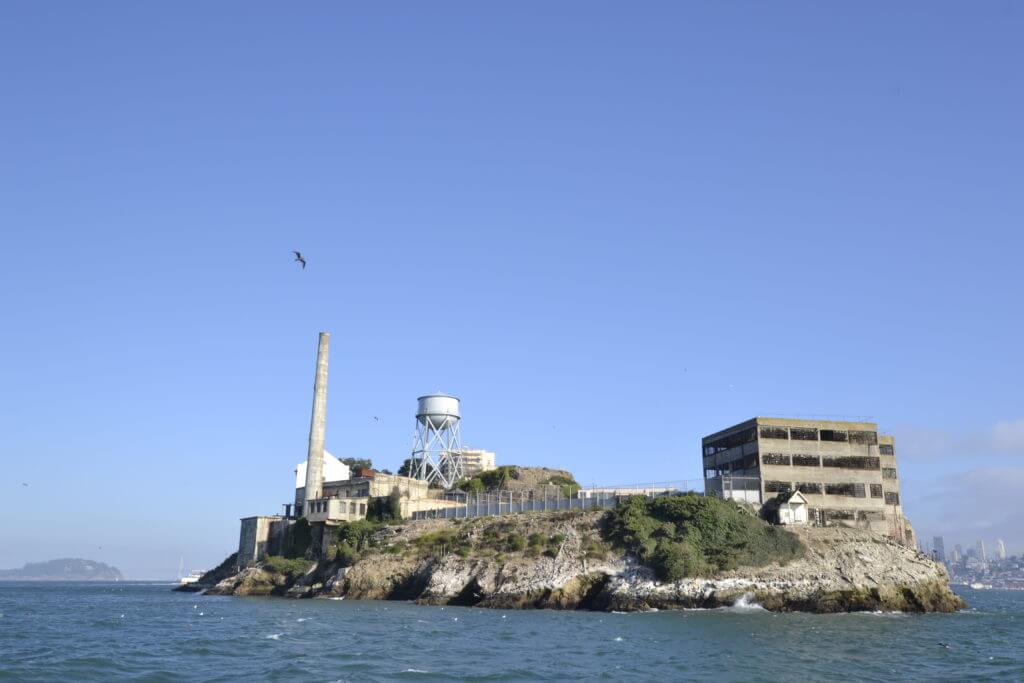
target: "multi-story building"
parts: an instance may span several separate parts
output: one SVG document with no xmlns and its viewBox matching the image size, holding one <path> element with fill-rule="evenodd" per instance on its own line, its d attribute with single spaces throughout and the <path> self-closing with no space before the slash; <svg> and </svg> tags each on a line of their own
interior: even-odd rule
<svg viewBox="0 0 1024 683">
<path fill-rule="evenodd" d="M 1005 561 L 1006 557 L 1005 542 L 1001 539 L 997 539 L 996 544 L 996 549 L 997 559 L 1001 561 Z"/>
<path fill-rule="evenodd" d="M 468 477 L 474 476 L 482 472 L 496 469 L 496 457 L 494 452 L 480 449 L 465 449 L 461 450 L 463 462 L 463 476 Z"/>
<path fill-rule="evenodd" d="M 944 540 L 942 536 L 935 536 L 933 539 L 933 551 L 935 559 L 944 563 L 946 560 L 944 545 Z"/>
<path fill-rule="evenodd" d="M 709 493 L 761 505 L 782 492 L 798 489 L 807 499 L 812 522 L 818 524 L 840 524 L 867 528 L 888 534 L 914 548 L 915 542 L 912 529 L 902 514 L 894 437 L 878 434 L 877 423 L 757 417 L 704 437 L 702 442 L 705 489 Z"/>
<path fill-rule="evenodd" d="M 976 540 L 976 558 L 982 562 L 987 562 L 987 554 L 985 545 L 983 540 Z"/>
</svg>

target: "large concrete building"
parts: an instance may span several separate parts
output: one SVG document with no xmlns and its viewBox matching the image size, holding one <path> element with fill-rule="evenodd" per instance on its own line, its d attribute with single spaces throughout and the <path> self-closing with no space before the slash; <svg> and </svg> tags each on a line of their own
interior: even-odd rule
<svg viewBox="0 0 1024 683">
<path fill-rule="evenodd" d="M 817 524 L 838 524 L 867 528 L 888 534 L 908 545 L 914 546 L 913 531 L 903 514 L 893 436 L 879 435 L 876 423 L 757 417 L 702 438 L 702 454 L 706 492 L 760 506 L 781 493 L 792 490 L 800 491 L 807 500 L 811 521 Z"/>
</svg>

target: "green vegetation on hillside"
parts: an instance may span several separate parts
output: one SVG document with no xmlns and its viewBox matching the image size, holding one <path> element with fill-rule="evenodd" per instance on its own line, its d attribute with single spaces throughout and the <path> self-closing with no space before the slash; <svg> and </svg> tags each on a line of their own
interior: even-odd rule
<svg viewBox="0 0 1024 683">
<path fill-rule="evenodd" d="M 456 488 L 472 493 L 479 493 L 487 491 L 510 489 L 510 482 L 519 478 L 519 467 L 511 464 L 482 472 L 469 478 L 464 478 L 456 483 Z M 565 497 L 572 497 L 580 489 L 580 485 L 572 478 L 561 475 L 552 475 L 546 481 L 540 482 L 540 486 L 547 485 L 557 486 Z"/>
<path fill-rule="evenodd" d="M 380 522 L 368 519 L 351 522 L 341 522 L 336 530 L 333 545 L 325 538 L 325 558 L 330 561 L 339 561 L 345 566 L 350 566 L 356 562 L 371 548 L 377 545 L 373 535 L 385 525 Z"/>
<path fill-rule="evenodd" d="M 308 572 L 315 562 L 300 558 L 287 558 L 280 556 L 268 556 L 263 563 L 264 567 L 275 573 L 285 575 L 293 579 L 299 578 Z"/>
<path fill-rule="evenodd" d="M 610 514 L 606 533 L 612 541 L 639 556 L 642 561 L 652 567 L 660 580 L 673 581 L 686 577 L 707 576 L 741 566 L 762 566 L 775 562 L 784 563 L 802 556 L 805 548 L 793 533 L 769 525 L 733 502 L 689 493 L 688 494 L 650 499 L 640 496 L 632 496 L 622 501 Z"/>
</svg>

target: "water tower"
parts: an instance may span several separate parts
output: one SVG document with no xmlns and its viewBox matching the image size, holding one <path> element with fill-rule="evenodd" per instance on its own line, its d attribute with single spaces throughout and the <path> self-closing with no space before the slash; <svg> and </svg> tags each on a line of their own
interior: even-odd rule
<svg viewBox="0 0 1024 683">
<path fill-rule="evenodd" d="M 456 397 L 438 393 L 419 397 L 416 418 L 416 431 L 411 459 L 410 477 L 437 483 L 446 489 L 452 488 L 463 475 L 463 464 L 460 428 L 460 402 Z"/>
</svg>

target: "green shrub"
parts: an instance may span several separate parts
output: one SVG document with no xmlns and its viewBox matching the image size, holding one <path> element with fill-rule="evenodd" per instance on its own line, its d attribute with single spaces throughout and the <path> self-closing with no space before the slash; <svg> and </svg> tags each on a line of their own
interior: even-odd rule
<svg viewBox="0 0 1024 683">
<path fill-rule="evenodd" d="M 637 496 L 626 498 L 611 512 L 605 533 L 613 542 L 638 555 L 641 560 L 652 567 L 660 579 L 672 581 L 691 576 L 708 576 L 740 566 L 762 566 L 775 562 L 784 563 L 801 556 L 805 549 L 794 534 L 768 524 L 742 510 L 732 502 L 690 493 L 653 499 Z"/>
<path fill-rule="evenodd" d="M 528 544 L 530 548 L 539 548 L 544 546 L 546 542 L 546 539 L 544 535 L 536 532 L 529 534 L 528 540 Z"/>
<path fill-rule="evenodd" d="M 574 479 L 560 475 L 555 475 L 549 478 L 548 483 L 559 487 L 563 496 L 570 498 L 574 496 L 578 492 L 581 487 Z"/>
<path fill-rule="evenodd" d="M 561 546 L 565 539 L 565 536 L 560 534 L 555 534 L 550 537 L 547 541 L 547 546 L 556 548 Z"/>
<path fill-rule="evenodd" d="M 300 558 L 288 558 L 281 556 L 268 556 L 263 563 L 264 568 L 268 569 L 274 573 L 285 575 L 295 579 L 305 574 L 315 564 L 311 561 Z"/>
<path fill-rule="evenodd" d="M 525 549 L 527 545 L 527 540 L 522 534 L 516 533 L 510 533 L 506 539 L 506 546 L 510 552 L 519 552 Z"/>
<path fill-rule="evenodd" d="M 436 556 L 442 556 L 451 552 L 463 553 L 463 548 L 467 556 L 472 547 L 471 543 L 455 529 L 449 528 L 426 533 L 413 540 L 414 545 L 422 552 Z"/>
</svg>

